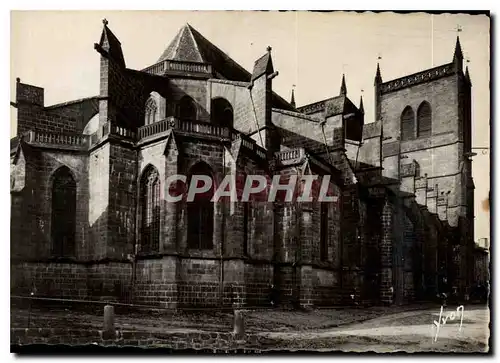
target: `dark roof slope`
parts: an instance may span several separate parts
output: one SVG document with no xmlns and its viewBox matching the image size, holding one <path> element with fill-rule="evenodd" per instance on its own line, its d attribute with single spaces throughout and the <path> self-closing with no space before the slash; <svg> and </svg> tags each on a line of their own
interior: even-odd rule
<svg viewBox="0 0 500 363">
<path fill-rule="evenodd" d="M 344 94 L 324 100 L 305 105 L 297 108 L 298 111 L 307 114 L 316 113 L 319 111 L 325 111 L 325 117 L 328 117 L 340 114 L 345 114 L 353 112 L 361 112 L 348 97 Z"/>
<path fill-rule="evenodd" d="M 257 60 L 254 65 L 254 69 L 252 75 L 252 80 L 254 80 L 260 77 L 261 75 L 266 74 L 270 74 L 274 72 L 272 61 L 272 59 L 269 50 L 268 52 Z"/>
<path fill-rule="evenodd" d="M 121 65 L 121 66 L 125 67 L 125 62 L 120 42 L 110 29 L 108 28 L 106 19 L 103 22 L 104 25 L 99 44 L 102 48 L 107 51 L 111 58 Z"/>
</svg>

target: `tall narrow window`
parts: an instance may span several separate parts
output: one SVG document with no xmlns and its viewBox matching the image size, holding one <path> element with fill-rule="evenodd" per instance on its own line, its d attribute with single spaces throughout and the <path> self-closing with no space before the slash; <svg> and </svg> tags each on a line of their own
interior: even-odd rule
<svg viewBox="0 0 500 363">
<path fill-rule="evenodd" d="M 411 107 L 407 106 L 404 110 L 401 116 L 401 140 L 409 140 L 414 139 L 415 131 L 415 120 L 414 113 Z"/>
<path fill-rule="evenodd" d="M 157 121 L 157 112 L 158 110 L 156 102 L 153 98 L 149 98 L 146 104 L 145 115 L 145 125 L 148 125 L 153 123 Z"/>
<path fill-rule="evenodd" d="M 417 137 L 427 137 L 431 136 L 432 130 L 432 112 L 429 103 L 424 101 L 419 107 L 417 113 L 417 122 L 418 128 Z"/>
<path fill-rule="evenodd" d="M 185 96 L 180 100 L 178 108 L 178 117 L 182 120 L 196 120 L 197 116 L 197 111 L 195 103 L 192 98 L 189 97 L 189 96 Z"/>
<path fill-rule="evenodd" d="M 208 250 L 213 248 L 213 236 L 214 214 L 214 205 L 211 200 L 214 192 L 213 182 L 210 190 L 204 193 L 197 193 L 195 196 L 193 201 L 187 203 L 188 227 L 188 244 L 189 248 L 193 249 Z M 191 168 L 191 177 L 194 175 L 202 175 L 210 177 L 213 181 L 213 173 L 208 165 L 200 162 Z M 190 179 L 188 185 L 190 185 L 191 181 Z M 203 182 L 199 181 L 200 185 Z"/>
<path fill-rule="evenodd" d="M 329 235 L 328 230 L 329 226 L 328 221 L 328 210 L 329 204 L 326 202 L 322 202 L 320 205 L 320 257 L 321 261 L 326 261 L 328 258 L 328 243 Z"/>
<path fill-rule="evenodd" d="M 160 222 L 160 181 L 158 172 L 154 167 L 150 166 L 144 171 L 141 181 L 141 185 L 140 189 L 141 193 L 141 231 L 140 229 L 141 246 L 140 253 L 152 253 L 159 252 Z"/>
<path fill-rule="evenodd" d="M 65 257 L 74 256 L 75 250 L 76 213 L 76 183 L 70 171 L 67 167 L 61 167 L 54 174 L 52 189 L 52 210 L 51 227 L 53 255 L 59 257 Z"/>
</svg>

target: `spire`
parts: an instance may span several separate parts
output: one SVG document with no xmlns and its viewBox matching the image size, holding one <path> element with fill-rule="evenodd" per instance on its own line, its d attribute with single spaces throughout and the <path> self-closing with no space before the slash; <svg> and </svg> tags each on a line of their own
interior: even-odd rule
<svg viewBox="0 0 500 363">
<path fill-rule="evenodd" d="M 466 66 L 465 77 L 465 78 L 469 85 L 471 85 L 471 80 L 470 78 L 468 66 Z"/>
<path fill-rule="evenodd" d="M 108 27 L 108 23 L 109 23 L 107 19 L 103 19 L 103 28 L 100 39 L 99 43 L 94 44 L 94 48 L 102 54 L 106 53 L 109 57 L 119 64 L 120 66 L 125 67 L 125 63 L 120 41 L 117 38 Z"/>
<path fill-rule="evenodd" d="M 453 61 L 462 61 L 463 59 L 463 55 L 460 42 L 459 36 L 457 35 L 456 43 L 455 48 Z"/>
<path fill-rule="evenodd" d="M 345 74 L 343 74 L 342 77 L 342 81 L 340 91 L 340 95 L 346 95 L 347 93 L 347 91 L 345 79 Z"/>
<path fill-rule="evenodd" d="M 363 101 L 363 97 L 361 94 L 360 98 L 360 102 L 359 109 L 364 115 L 364 108 Z"/>
<path fill-rule="evenodd" d="M 294 89 L 292 87 L 291 99 L 290 104 L 295 108 L 296 106 L 294 93 Z"/>
<path fill-rule="evenodd" d="M 377 63 L 377 68 L 376 73 L 374 85 L 375 83 L 375 85 L 380 84 L 382 83 L 382 79 L 381 75 L 380 66 L 378 62 Z"/>
</svg>

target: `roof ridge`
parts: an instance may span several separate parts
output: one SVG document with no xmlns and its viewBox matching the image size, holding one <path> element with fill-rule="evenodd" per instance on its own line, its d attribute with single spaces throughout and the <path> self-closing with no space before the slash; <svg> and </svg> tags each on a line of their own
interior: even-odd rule
<svg viewBox="0 0 500 363">
<path fill-rule="evenodd" d="M 195 37 L 193 33 L 194 28 L 188 23 L 187 22 L 185 28 L 188 30 L 189 34 L 191 37 L 198 53 L 203 63 L 207 63 L 206 62 L 205 58 L 200 49 L 199 46 L 198 42 Z"/>
<path fill-rule="evenodd" d="M 176 40 L 174 48 L 174 59 L 177 55 L 180 44 L 180 41 L 182 37 L 184 30 L 184 26 L 178 34 L 178 36 L 173 40 Z"/>
<path fill-rule="evenodd" d="M 49 109 L 67 106 L 70 105 L 83 102 L 89 100 L 93 99 L 97 99 L 101 96 L 97 95 L 95 96 L 90 96 L 81 98 L 74 100 L 67 101 L 51 105 L 44 107 L 45 109 Z"/>
</svg>

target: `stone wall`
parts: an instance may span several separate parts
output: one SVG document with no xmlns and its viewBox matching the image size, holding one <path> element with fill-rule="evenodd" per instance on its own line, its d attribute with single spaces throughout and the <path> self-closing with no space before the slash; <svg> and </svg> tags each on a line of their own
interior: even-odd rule
<svg viewBox="0 0 500 363">
<path fill-rule="evenodd" d="M 130 301 L 132 268 L 130 263 L 113 262 L 96 264 L 79 264 L 68 262 L 25 262 L 11 264 L 11 295 L 28 296 L 32 291 L 35 297 L 52 298 L 79 299 L 120 301 L 125 302 Z"/>
<path fill-rule="evenodd" d="M 445 75 L 433 81 L 380 93 L 380 119 L 363 127 L 363 145 L 345 142 L 345 115 L 337 114 L 325 120 L 295 112 L 272 108 L 272 77 L 263 73 L 252 84 L 179 75 L 168 79 L 135 71 L 101 56 L 100 97 L 44 108 L 43 88 L 17 83 L 18 133 L 33 130 L 61 133 L 80 131 L 99 108 L 100 126 L 108 122 L 135 131 L 144 124 L 144 105 L 153 90 L 161 100 L 161 115 L 176 115 L 178 101 L 186 95 L 196 102 L 198 121 L 210 121 L 211 101 L 220 96 L 233 106 L 235 130 L 245 133 L 230 141 L 212 135 L 193 135 L 169 130 L 155 139 L 138 140 L 112 136 L 109 141 L 86 153 L 48 148 L 33 150 L 12 169 L 14 181 L 19 183 L 12 193 L 12 232 L 17 236 L 12 241 L 12 292 L 27 295 L 36 284 L 39 295 L 92 299 L 103 297 L 169 307 L 270 305 L 274 286 L 280 303 L 306 306 L 362 303 L 412 301 L 424 287 L 429 295 L 438 290 L 439 263 L 456 255 L 457 277 L 464 282 L 467 261 L 462 257 L 466 244 L 462 237 L 455 255 L 450 253 L 450 226 L 460 225 L 461 233 L 468 236 L 469 225 L 455 217 L 464 212 L 464 187 L 460 168 L 470 120 L 465 86 L 457 74 Z M 333 163 L 333 188 L 340 201 L 329 206 L 326 249 L 321 247 L 321 210 L 319 204 L 275 203 L 253 200 L 249 203 L 225 202 L 214 205 L 213 248 L 209 250 L 190 249 L 187 242 L 187 207 L 185 202 L 174 204 L 165 202 L 167 187 L 164 183 L 161 194 L 160 246 L 157 252 L 136 255 L 141 236 L 138 232 L 140 176 L 149 164 L 158 170 L 161 182 L 172 174 L 188 174 L 195 163 L 204 162 L 211 168 L 217 187 L 226 175 L 302 175 L 314 162 L 275 169 L 274 151 L 304 147 L 309 157 Z M 69 168 L 77 183 L 76 254 L 68 261 L 51 261 L 51 205 L 52 175 L 61 165 Z M 425 99 L 433 109 L 433 137 L 408 141 L 400 141 L 400 114 L 407 104 L 415 110 Z M 403 206 L 413 193 L 423 208 L 409 212 Z M 409 173 L 404 157 L 419 164 L 419 172 Z M 380 190 L 374 199 L 369 196 L 372 185 Z M 255 143 L 268 148 L 257 155 Z M 358 170 L 361 164 L 371 170 L 362 173 Z"/>
<path fill-rule="evenodd" d="M 19 80 L 16 84 L 17 129 L 17 136 L 21 135 L 30 130 L 42 132 L 47 132 L 59 134 L 64 133 L 73 133 L 78 131 L 78 124 L 74 114 L 64 114 L 56 110 L 48 109 L 44 108 L 44 89 L 42 88 L 22 83 Z"/>
<path fill-rule="evenodd" d="M 188 332 L 151 332 L 118 330 L 110 332 L 87 329 L 83 330 L 55 328 L 31 328 L 25 329 L 15 328 L 11 330 L 10 343 L 15 346 L 13 350 L 21 350 L 23 345 L 34 344 L 53 344 L 79 346 L 94 344 L 110 347 L 143 347 L 147 346 L 165 349 L 182 350 L 186 349 L 193 350 L 198 350 L 202 349 L 208 352 L 230 352 L 235 350 L 252 349 L 259 349 L 269 339 L 255 334 L 248 334 L 243 340 L 229 332 L 206 332 L 202 331 Z"/>
</svg>

